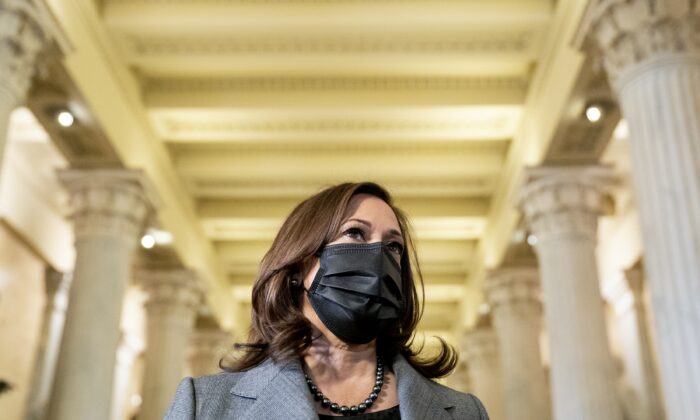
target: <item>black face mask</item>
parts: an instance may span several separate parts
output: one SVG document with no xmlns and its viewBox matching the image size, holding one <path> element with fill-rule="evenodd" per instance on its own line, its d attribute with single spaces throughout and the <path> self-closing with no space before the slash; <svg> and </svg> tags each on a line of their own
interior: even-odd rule
<svg viewBox="0 0 700 420">
<path fill-rule="evenodd" d="M 347 343 L 362 344 L 370 342 L 399 319 L 403 310 L 403 298 L 400 267 L 389 249 L 381 242 L 367 244 L 336 244 L 326 246 L 320 254 L 320 267 L 307 293 L 308 298 L 314 310 L 326 327 L 339 338 Z"/>
</svg>

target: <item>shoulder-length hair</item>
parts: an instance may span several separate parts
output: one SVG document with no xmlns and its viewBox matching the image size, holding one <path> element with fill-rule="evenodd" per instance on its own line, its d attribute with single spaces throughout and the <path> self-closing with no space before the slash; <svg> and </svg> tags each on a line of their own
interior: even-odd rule
<svg viewBox="0 0 700 420">
<path fill-rule="evenodd" d="M 303 288 L 299 286 L 308 260 L 339 234 L 345 212 L 352 197 L 358 194 L 368 194 L 379 198 L 389 205 L 397 218 L 406 247 L 400 259 L 402 284 L 404 295 L 404 311 L 398 322 L 377 338 L 377 351 L 384 360 L 392 360 L 398 354 L 402 354 L 414 368 L 427 378 L 437 378 L 449 374 L 456 366 L 458 359 L 455 349 L 438 336 L 440 350 L 432 357 L 421 356 L 422 345 L 416 349 L 412 348 L 415 330 L 423 312 L 424 286 L 415 248 L 411 238 L 409 221 L 403 212 L 393 204 L 393 200 L 387 190 L 373 182 L 344 183 L 329 187 L 301 202 L 288 216 L 261 262 L 260 269 L 252 290 L 252 322 L 247 343 L 236 343 L 233 348 L 241 352 L 224 364 L 224 358 L 219 361 L 220 368 L 232 372 L 243 371 L 256 366 L 269 357 L 278 362 L 301 357 L 312 341 L 312 326 L 302 312 Z M 419 299 L 415 278 L 420 287 L 421 299 Z"/>
</svg>

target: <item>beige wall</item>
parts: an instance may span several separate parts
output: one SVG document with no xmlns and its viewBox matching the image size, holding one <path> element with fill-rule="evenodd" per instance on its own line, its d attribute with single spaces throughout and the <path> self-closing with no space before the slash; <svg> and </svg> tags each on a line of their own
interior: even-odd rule
<svg viewBox="0 0 700 420">
<path fill-rule="evenodd" d="M 0 377 L 10 382 L 14 389 L 0 396 L 0 412 L 3 420 L 18 420 L 23 418 L 31 380 L 33 360 L 41 329 L 41 319 L 44 302 L 44 263 L 11 233 L 5 225 L 0 225 Z"/>
</svg>

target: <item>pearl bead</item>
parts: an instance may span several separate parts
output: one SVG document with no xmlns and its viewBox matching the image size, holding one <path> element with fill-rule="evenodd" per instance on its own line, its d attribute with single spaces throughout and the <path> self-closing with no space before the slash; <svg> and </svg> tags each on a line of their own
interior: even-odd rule
<svg viewBox="0 0 700 420">
<path fill-rule="evenodd" d="M 338 413 L 340 410 L 340 406 L 336 403 L 332 403 L 330 406 L 330 410 L 335 413 Z"/>
<path fill-rule="evenodd" d="M 341 406 L 340 409 L 340 413 L 344 415 L 346 415 L 348 414 L 350 410 L 349 407 L 345 406 Z"/>
<path fill-rule="evenodd" d="M 357 406 L 358 410 L 361 414 L 363 412 L 367 409 L 367 405 L 363 402 L 364 403 L 361 403 Z"/>
</svg>

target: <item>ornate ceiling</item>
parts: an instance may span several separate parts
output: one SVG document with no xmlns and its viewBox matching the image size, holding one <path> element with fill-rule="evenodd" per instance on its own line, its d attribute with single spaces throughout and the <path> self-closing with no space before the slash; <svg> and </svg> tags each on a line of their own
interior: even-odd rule
<svg viewBox="0 0 700 420">
<path fill-rule="evenodd" d="M 287 213 L 302 199 L 328 185 L 343 181 L 373 180 L 385 185 L 413 220 L 426 284 L 426 313 L 422 329 L 449 335 L 473 317 L 480 300 L 479 272 L 505 254 L 517 221 L 509 201 L 523 167 L 543 159 L 584 61 L 569 43 L 584 2 L 539 0 L 123 0 L 60 2 L 48 2 L 73 43 L 73 52 L 64 59 L 65 68 L 125 167 L 144 167 L 164 200 L 158 223 L 175 234 L 174 249 L 185 264 L 201 272 L 213 305 L 226 324 L 238 330 L 247 322 L 250 288 L 258 264 Z"/>
</svg>

